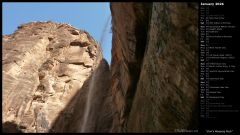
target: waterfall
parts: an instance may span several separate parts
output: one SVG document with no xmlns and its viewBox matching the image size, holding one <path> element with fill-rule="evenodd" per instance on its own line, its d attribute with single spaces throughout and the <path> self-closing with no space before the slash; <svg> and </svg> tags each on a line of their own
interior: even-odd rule
<svg viewBox="0 0 240 135">
<path fill-rule="evenodd" d="M 104 28 L 101 35 L 100 43 L 102 46 L 104 39 L 104 38 L 106 34 L 108 25 L 109 25 L 111 19 L 111 15 L 109 15 L 109 16 L 106 23 L 105 24 Z"/>
<path fill-rule="evenodd" d="M 112 16 L 109 16 L 106 23 L 105 24 L 104 29 L 103 29 L 100 41 L 99 50 L 97 51 L 96 58 L 95 63 L 94 61 L 93 71 L 90 82 L 89 87 L 89 89 L 87 95 L 86 103 L 84 111 L 83 119 L 82 124 L 80 130 L 80 132 L 94 132 L 92 128 L 90 127 L 93 126 L 94 128 L 94 118 L 97 119 L 92 115 L 93 111 L 98 111 L 94 108 L 94 104 L 97 104 L 95 103 L 100 102 L 96 100 L 103 98 L 99 95 L 95 94 L 96 92 L 95 86 L 94 86 L 97 82 L 96 78 L 99 74 L 97 69 L 99 64 L 100 64 L 101 59 L 99 59 L 99 56 L 102 55 L 102 48 L 101 46 L 105 36 L 106 35 L 107 27 L 110 21 L 111 17 Z"/>
<path fill-rule="evenodd" d="M 88 131 L 88 124 L 87 126 L 88 122 L 88 119 L 91 108 L 91 100 L 93 100 L 94 91 L 94 87 L 96 75 L 96 71 L 94 71 L 92 76 L 91 79 L 89 86 L 88 94 L 87 95 L 87 99 L 85 107 L 85 111 L 83 117 L 83 122 L 81 128 L 81 132 L 85 132 Z"/>
</svg>

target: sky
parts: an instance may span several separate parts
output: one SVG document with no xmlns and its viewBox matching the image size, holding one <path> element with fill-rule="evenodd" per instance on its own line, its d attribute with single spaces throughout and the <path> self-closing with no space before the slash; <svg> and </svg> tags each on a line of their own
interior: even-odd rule
<svg viewBox="0 0 240 135">
<path fill-rule="evenodd" d="M 111 46 L 112 42 L 111 23 L 111 16 L 110 7 L 108 2 L 93 3 L 73 2 L 65 3 L 67 2 L 59 3 L 61 2 L 55 3 L 51 2 L 45 3 L 47 2 L 23 2 L 19 3 L 15 2 L 3 2 L 2 5 L 2 35 L 11 34 L 16 30 L 19 25 L 33 21 L 53 21 L 61 23 L 68 23 L 76 28 L 80 29 L 85 30 L 90 33 L 91 36 L 101 44 L 103 52 L 104 58 L 108 61 L 109 65 L 111 61 Z"/>
</svg>

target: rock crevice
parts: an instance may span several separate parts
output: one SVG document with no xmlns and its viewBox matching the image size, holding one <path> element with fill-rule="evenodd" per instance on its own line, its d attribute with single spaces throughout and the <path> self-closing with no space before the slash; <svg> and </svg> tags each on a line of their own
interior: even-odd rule
<svg viewBox="0 0 240 135">
<path fill-rule="evenodd" d="M 197 82 L 198 60 L 198 31 L 198 8 L 197 3 L 176 3 L 172 2 L 168 3 L 159 3 L 155 2 L 151 4 L 141 3 L 111 3 L 112 20 L 113 30 L 112 61 L 111 68 L 111 87 L 113 94 L 113 101 L 115 105 L 115 110 L 112 130 L 116 132 L 173 132 L 177 129 L 193 129 L 197 127 L 197 112 L 198 88 Z"/>
<path fill-rule="evenodd" d="M 85 31 L 77 29 L 68 24 L 50 22 L 33 22 L 22 25 L 12 34 L 3 36 L 3 56 L 2 60 L 3 70 L 3 126 L 4 132 L 173 132 L 177 129 L 195 129 L 197 125 L 198 82 L 197 78 L 198 66 L 198 3 L 158 3 L 153 3 L 111 3 L 110 7 L 112 15 L 112 58 L 111 69 L 103 58 L 100 45 Z"/>
</svg>

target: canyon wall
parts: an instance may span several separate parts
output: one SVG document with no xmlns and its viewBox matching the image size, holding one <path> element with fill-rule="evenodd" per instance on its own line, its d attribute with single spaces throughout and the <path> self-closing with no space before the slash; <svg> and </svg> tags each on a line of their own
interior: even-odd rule
<svg viewBox="0 0 240 135">
<path fill-rule="evenodd" d="M 111 3 L 113 34 L 111 73 L 111 88 L 113 95 L 113 101 L 115 105 L 113 125 L 112 131 L 119 132 L 174 132 L 183 129 L 193 129 L 197 127 L 198 111 L 198 86 L 197 82 L 198 74 L 198 3 L 168 3 L 163 3 Z"/>
<path fill-rule="evenodd" d="M 100 124 L 92 124 L 91 131 L 103 132 L 109 129 L 111 125 L 111 109 L 109 109 L 109 99 L 111 95 L 108 88 L 110 73 L 108 63 L 102 58 L 102 54 L 99 44 L 85 31 L 79 30 L 67 24 L 56 23 L 48 21 L 49 22 L 32 22 L 19 26 L 17 31 L 10 35 L 3 36 L 3 56 L 2 60 L 3 70 L 3 101 L 2 105 L 3 115 L 3 132 L 81 132 L 80 128 L 86 107 L 86 103 L 90 88 L 89 87 L 90 84 L 96 86 L 93 90 L 95 92 L 91 104 L 102 107 L 91 107 L 90 109 L 94 108 L 94 114 L 88 114 L 89 118 L 94 116 L 94 123 L 98 123 L 101 121 L 106 123 L 99 126 L 94 126 Z M 94 81 L 92 81 L 92 75 L 96 73 Z"/>
<path fill-rule="evenodd" d="M 3 132 L 173 132 L 183 129 L 196 129 L 198 121 L 198 12 L 198 3 L 157 3 L 111 3 L 110 7 L 112 15 L 112 58 L 110 70 L 108 63 L 103 59 L 101 47 L 86 31 L 79 30 L 67 24 L 49 22 L 33 22 L 22 25 L 12 34 L 3 36 L 3 55 L 2 59 L 3 71 L 3 101 L 2 105 L 3 115 Z"/>
</svg>

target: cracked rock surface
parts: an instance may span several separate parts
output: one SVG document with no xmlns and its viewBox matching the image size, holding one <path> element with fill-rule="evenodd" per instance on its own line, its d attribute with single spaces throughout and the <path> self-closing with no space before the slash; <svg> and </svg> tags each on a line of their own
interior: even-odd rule
<svg viewBox="0 0 240 135">
<path fill-rule="evenodd" d="M 10 125 L 17 125 L 15 130 L 18 130 L 22 132 L 49 132 L 53 125 L 60 115 L 63 114 L 68 117 L 74 115 L 74 109 L 84 109 L 85 98 L 78 98 L 78 102 L 82 102 L 82 106 L 74 107 L 76 101 L 72 102 L 76 96 L 85 94 L 88 89 L 89 88 L 81 89 L 83 85 L 90 77 L 92 73 L 103 61 L 99 44 L 85 31 L 79 30 L 67 24 L 49 22 L 33 22 L 22 25 L 12 34 L 3 36 L 3 55 L 2 59 L 3 71 L 3 109 L 3 129 L 8 130 Z M 105 76 L 107 77 L 109 68 L 107 62 L 105 67 L 101 66 L 103 71 L 107 70 Z M 71 105 L 72 108 L 65 109 L 66 107 Z M 66 127 L 60 127 L 65 130 L 68 131 Z M 59 129 L 55 129 L 56 133 Z M 76 130 L 75 128 L 70 131 Z"/>
<path fill-rule="evenodd" d="M 198 7 L 197 3 L 155 2 L 151 3 L 110 3 L 112 18 L 113 40 L 112 49 L 111 76 L 111 83 L 110 87 L 113 93 L 113 103 L 115 109 L 113 119 L 113 132 L 175 132 L 175 129 L 196 129 L 198 122 L 198 44 Z"/>
</svg>

